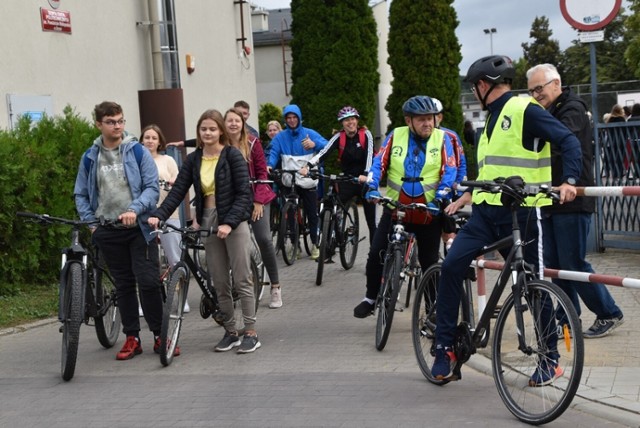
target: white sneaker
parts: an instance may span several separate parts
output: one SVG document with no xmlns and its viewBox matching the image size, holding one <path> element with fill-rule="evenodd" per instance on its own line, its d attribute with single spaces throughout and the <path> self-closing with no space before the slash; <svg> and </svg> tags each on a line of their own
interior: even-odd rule
<svg viewBox="0 0 640 428">
<path fill-rule="evenodd" d="M 184 310 L 183 312 L 186 313 L 190 312 L 190 307 L 188 301 L 185 301 Z"/>
<path fill-rule="evenodd" d="M 271 288 L 271 298 L 270 302 L 269 307 L 270 308 L 274 309 L 282 307 L 281 288 L 279 287 L 277 288 Z"/>
<path fill-rule="evenodd" d="M 316 260 L 318 259 L 320 254 L 319 247 L 313 244 L 310 257 L 312 260 Z"/>
</svg>

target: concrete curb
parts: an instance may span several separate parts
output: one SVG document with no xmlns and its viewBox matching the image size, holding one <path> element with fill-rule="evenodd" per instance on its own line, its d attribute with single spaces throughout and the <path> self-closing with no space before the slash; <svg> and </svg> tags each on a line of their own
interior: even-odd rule
<svg viewBox="0 0 640 428">
<path fill-rule="evenodd" d="M 607 403 L 600 400 L 587 398 L 578 390 L 570 406 L 570 408 L 610 421 L 618 423 L 629 427 L 640 428 L 640 407 L 638 403 L 623 399 L 617 398 L 615 404 L 611 403 Z M 476 371 L 493 378 L 491 360 L 482 354 L 475 354 L 465 364 Z M 608 398 L 615 398 L 610 393 Z M 581 384 L 581 388 L 586 387 Z"/>
<path fill-rule="evenodd" d="M 48 318 L 29 323 L 3 329 L 0 329 L 0 337 L 12 334 L 17 333 L 23 332 L 31 329 L 58 322 L 58 318 Z"/>
</svg>

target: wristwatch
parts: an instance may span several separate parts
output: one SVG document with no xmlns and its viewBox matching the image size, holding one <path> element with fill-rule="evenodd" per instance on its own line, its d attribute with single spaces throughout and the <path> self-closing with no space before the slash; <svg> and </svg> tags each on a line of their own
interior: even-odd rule
<svg viewBox="0 0 640 428">
<path fill-rule="evenodd" d="M 575 178 L 571 177 L 567 177 L 564 182 L 570 185 L 575 186 L 576 186 L 577 182 Z"/>
</svg>

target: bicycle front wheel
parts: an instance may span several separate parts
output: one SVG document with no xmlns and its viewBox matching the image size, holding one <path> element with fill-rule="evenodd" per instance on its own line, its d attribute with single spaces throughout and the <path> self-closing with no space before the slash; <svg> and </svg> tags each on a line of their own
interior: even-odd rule
<svg viewBox="0 0 640 428">
<path fill-rule="evenodd" d="M 400 275 L 403 263 L 402 250 L 398 248 L 393 250 L 393 254 L 387 257 L 386 256 L 380 292 L 376 303 L 377 307 L 376 342 L 376 349 L 382 351 L 386 345 L 390 332 L 400 287 Z"/>
<path fill-rule="evenodd" d="M 347 270 L 353 267 L 357 254 L 359 242 L 359 217 L 357 205 L 353 199 L 346 202 L 340 223 L 340 255 L 341 263 L 344 269 Z"/>
<path fill-rule="evenodd" d="M 331 239 L 332 231 L 331 217 L 332 213 L 329 209 L 325 209 L 322 214 L 322 227 L 319 239 L 319 251 L 320 255 L 317 260 L 318 266 L 317 264 L 316 285 L 322 285 L 323 272 L 325 261 L 328 257 L 331 247 L 330 243 Z"/>
<path fill-rule="evenodd" d="M 494 379 L 500 396 L 511 413 L 521 421 L 532 424 L 543 424 L 553 421 L 565 411 L 570 404 L 578 388 L 583 368 L 584 354 L 584 346 L 581 326 L 573 304 L 562 290 L 553 283 L 540 280 L 534 280 L 527 283 L 527 291 L 517 303 L 512 295 L 508 296 L 496 320 L 492 360 Z M 518 327 L 516 306 L 521 308 L 522 326 Z M 558 329 L 563 332 L 562 339 L 558 335 Z M 520 345 L 521 340 L 526 348 Z"/>
<path fill-rule="evenodd" d="M 68 381 L 73 378 L 76 364 L 79 340 L 79 333 L 83 318 L 82 296 L 83 278 L 82 266 L 78 263 L 71 263 L 68 268 L 63 291 L 63 296 L 62 300 L 64 317 L 62 327 L 63 336 L 61 354 L 61 373 L 63 380 Z"/>
<path fill-rule="evenodd" d="M 161 364 L 164 366 L 170 365 L 173 359 L 178 342 L 183 318 L 185 302 L 187 298 L 188 286 L 189 277 L 184 266 L 178 265 L 172 274 L 171 279 L 167 288 L 167 293 L 165 305 L 163 311 L 160 339 L 160 347 L 159 351 Z"/>
<path fill-rule="evenodd" d="M 297 257 L 299 245 L 299 224 L 296 217 L 298 208 L 297 205 L 292 202 L 287 202 L 283 208 L 282 213 L 280 227 L 280 237 L 283 259 L 287 265 L 292 265 L 295 261 Z"/>
<path fill-rule="evenodd" d="M 97 338 L 102 346 L 107 349 L 114 346 L 120 333 L 121 321 L 119 310 L 116 304 L 115 290 L 115 286 L 111 277 L 105 272 L 98 268 L 94 268 L 93 274 L 94 280 L 94 290 L 93 290 L 97 308 L 97 314 L 94 319 Z"/>
<path fill-rule="evenodd" d="M 416 356 L 419 367 L 423 375 L 428 381 L 437 385 L 443 385 L 449 382 L 448 380 L 438 380 L 433 376 L 431 371 L 435 358 L 435 339 L 436 317 L 436 299 L 441 273 L 441 264 L 437 263 L 429 267 L 422 277 L 419 284 L 415 295 L 412 314 L 412 335 L 414 351 Z"/>
</svg>

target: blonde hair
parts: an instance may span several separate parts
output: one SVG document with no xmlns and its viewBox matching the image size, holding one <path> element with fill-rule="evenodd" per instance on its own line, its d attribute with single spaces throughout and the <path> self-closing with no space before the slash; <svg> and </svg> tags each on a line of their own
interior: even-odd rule
<svg viewBox="0 0 640 428">
<path fill-rule="evenodd" d="M 282 126 L 279 121 L 275 120 L 272 120 L 267 123 L 266 129 L 268 132 L 269 127 L 273 125 L 274 126 L 278 129 L 279 132 L 283 130 L 282 127 Z"/>
<path fill-rule="evenodd" d="M 239 141 L 230 141 L 231 145 L 239 149 L 243 156 L 246 161 L 249 162 L 251 149 L 248 139 L 248 134 L 246 129 L 246 125 L 244 117 L 241 112 L 234 107 L 227 110 L 224 116 L 225 124 L 227 118 L 230 113 L 237 115 L 241 120 L 242 124 Z"/>
<path fill-rule="evenodd" d="M 204 145 L 200 136 L 199 128 L 204 120 L 209 119 L 213 120 L 221 131 L 220 139 L 219 140 L 222 145 L 225 146 L 229 145 L 229 138 L 225 123 L 221 113 L 217 110 L 213 109 L 209 109 L 204 112 L 200 117 L 197 123 L 196 130 L 196 144 L 197 148 L 202 148 Z"/>
</svg>

